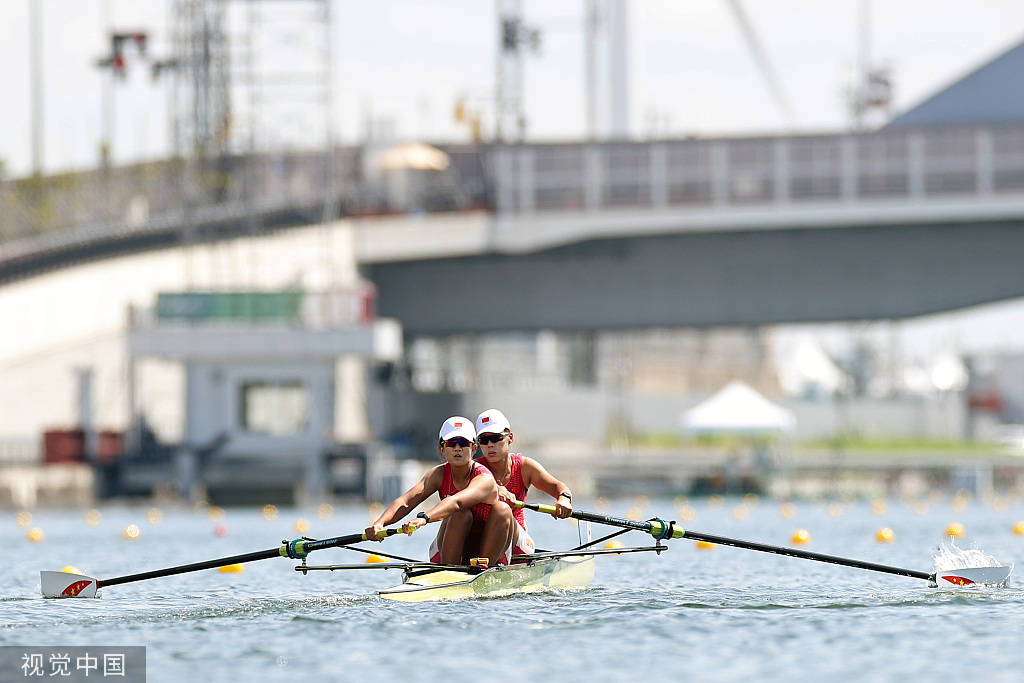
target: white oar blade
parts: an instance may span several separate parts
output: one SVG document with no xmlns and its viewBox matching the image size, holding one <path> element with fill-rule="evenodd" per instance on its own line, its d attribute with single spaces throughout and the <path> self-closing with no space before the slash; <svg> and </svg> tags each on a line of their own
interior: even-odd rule
<svg viewBox="0 0 1024 683">
<path fill-rule="evenodd" d="M 40 571 L 40 578 L 41 594 L 46 598 L 65 598 L 69 597 L 88 598 L 96 598 L 97 588 L 97 579 L 79 574 L 75 574 L 57 571 Z"/>
<path fill-rule="evenodd" d="M 936 583 L 938 587 L 947 587 L 956 586 L 960 587 L 981 586 L 1001 586 L 1005 584 L 1013 569 L 1013 565 L 1006 567 L 1000 566 L 978 567 L 948 570 L 936 573 Z"/>
</svg>

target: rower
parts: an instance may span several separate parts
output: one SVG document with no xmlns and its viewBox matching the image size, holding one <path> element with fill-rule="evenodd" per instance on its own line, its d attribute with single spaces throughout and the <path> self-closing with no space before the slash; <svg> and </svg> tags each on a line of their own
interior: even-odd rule
<svg viewBox="0 0 1024 683">
<path fill-rule="evenodd" d="M 514 521 L 510 510 L 505 514 L 489 515 L 491 505 L 497 503 L 497 485 L 488 468 L 472 460 L 477 443 L 472 421 L 465 417 L 453 416 L 444 421 L 440 429 L 438 450 L 446 462 L 432 468 L 409 490 L 394 500 L 366 530 L 366 538 L 379 540 L 381 530 L 386 526 L 400 521 L 433 493 L 438 493 L 440 502 L 403 525 L 403 532 L 410 533 L 428 523 L 439 522 L 440 528 L 430 550 L 430 561 L 446 564 L 467 564 L 472 557 L 487 557 L 491 566 L 509 562 L 512 550 L 509 538 L 513 535 Z"/>
<path fill-rule="evenodd" d="M 513 505 L 517 501 L 525 502 L 530 487 L 535 486 L 555 499 L 555 517 L 568 518 L 572 512 L 572 496 L 569 487 L 554 477 L 539 463 L 533 459 L 509 451 L 515 437 L 504 413 L 496 409 L 488 409 L 479 415 L 475 424 L 480 453 L 477 461 L 487 466 L 498 484 L 498 498 L 510 506 L 516 525 L 516 540 L 513 552 L 517 555 L 531 554 L 536 546 L 527 531 L 524 510 Z"/>
</svg>

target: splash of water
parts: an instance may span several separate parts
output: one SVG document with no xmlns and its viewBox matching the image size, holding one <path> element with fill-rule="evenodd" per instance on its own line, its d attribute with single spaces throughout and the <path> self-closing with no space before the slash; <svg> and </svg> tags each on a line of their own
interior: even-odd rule
<svg viewBox="0 0 1024 683">
<path fill-rule="evenodd" d="M 951 538 L 947 547 L 945 542 L 939 546 L 937 552 L 933 557 L 934 568 L 938 572 L 975 567 L 995 566 L 999 567 L 1003 566 L 997 559 L 980 549 L 975 548 L 969 549 L 960 549 Z"/>
</svg>

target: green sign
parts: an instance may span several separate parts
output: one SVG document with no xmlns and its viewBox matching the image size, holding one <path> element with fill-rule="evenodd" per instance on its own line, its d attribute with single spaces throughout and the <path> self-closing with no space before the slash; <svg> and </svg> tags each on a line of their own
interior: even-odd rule
<svg viewBox="0 0 1024 683">
<path fill-rule="evenodd" d="M 192 320 L 292 321 L 298 319 L 304 293 L 300 291 L 281 292 L 209 292 L 161 293 L 157 294 L 156 311 L 158 320 Z"/>
</svg>

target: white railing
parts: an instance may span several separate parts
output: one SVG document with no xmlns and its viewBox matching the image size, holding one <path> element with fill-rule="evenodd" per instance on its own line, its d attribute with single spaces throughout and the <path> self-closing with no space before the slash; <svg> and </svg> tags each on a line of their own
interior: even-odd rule
<svg viewBox="0 0 1024 683">
<path fill-rule="evenodd" d="M 656 209 L 762 206 L 817 202 L 919 201 L 940 197 L 989 197 L 1024 193 L 1024 124 L 983 127 L 932 127 L 871 133 L 723 139 L 694 139 L 615 143 L 527 145 L 496 149 L 494 162 L 497 204 L 499 213 L 526 213 L 556 211 L 595 211 L 621 208 Z"/>
</svg>

